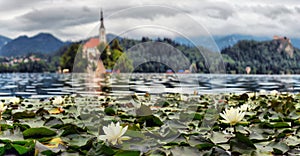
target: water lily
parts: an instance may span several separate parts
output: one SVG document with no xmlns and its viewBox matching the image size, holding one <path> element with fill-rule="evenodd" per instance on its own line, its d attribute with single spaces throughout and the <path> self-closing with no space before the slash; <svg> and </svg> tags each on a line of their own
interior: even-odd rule
<svg viewBox="0 0 300 156">
<path fill-rule="evenodd" d="M 267 93 L 267 91 L 263 89 L 262 88 L 259 92 L 260 95 L 266 95 Z"/>
<path fill-rule="evenodd" d="M 270 90 L 270 94 L 274 96 L 280 93 L 276 90 L 272 90 L 271 92 Z"/>
<path fill-rule="evenodd" d="M 57 98 L 56 96 L 52 102 L 54 105 L 59 105 L 63 103 L 64 101 L 64 100 L 61 96 L 57 96 Z"/>
<path fill-rule="evenodd" d="M 4 106 L 4 103 L 0 102 L 0 121 L 2 118 L 2 113 L 6 110 L 7 106 Z"/>
<path fill-rule="evenodd" d="M 106 127 L 105 125 L 103 128 L 103 132 L 104 130 L 105 135 L 100 135 L 99 138 L 100 140 L 107 141 L 107 142 L 113 144 L 111 145 L 121 144 L 123 140 L 127 140 L 131 138 L 127 136 L 123 136 L 127 130 L 128 128 L 128 126 L 124 127 L 120 126 L 120 124 L 119 122 L 115 124 L 112 122 L 111 124 Z"/>
<path fill-rule="evenodd" d="M 220 113 L 220 116 L 224 119 L 226 120 L 220 120 L 221 122 L 228 123 L 232 126 L 235 125 L 243 119 L 245 115 L 245 112 L 241 111 L 240 108 L 235 108 L 231 107 L 230 109 L 226 108 L 224 112 L 223 110 L 223 113 Z"/>
<path fill-rule="evenodd" d="M 4 106 L 4 103 L 0 102 L 0 113 L 4 112 L 6 110 L 7 106 Z"/>
<path fill-rule="evenodd" d="M 251 98 L 255 97 L 255 93 L 254 92 L 250 92 L 246 94 L 249 96 L 247 97 Z"/>
<path fill-rule="evenodd" d="M 10 99 L 10 102 L 14 104 L 16 104 L 20 103 L 20 98 L 16 97 L 14 97 Z"/>
<path fill-rule="evenodd" d="M 240 106 L 240 110 L 242 111 L 246 111 L 250 108 L 249 104 L 244 104 Z"/>
</svg>

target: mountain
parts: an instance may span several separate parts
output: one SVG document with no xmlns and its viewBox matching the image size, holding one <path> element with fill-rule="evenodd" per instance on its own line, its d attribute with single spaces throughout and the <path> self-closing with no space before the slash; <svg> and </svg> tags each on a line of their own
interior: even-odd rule
<svg viewBox="0 0 300 156">
<path fill-rule="evenodd" d="M 236 43 L 236 44 L 230 47 L 224 48 L 221 52 L 224 63 L 226 67 L 226 71 L 229 73 L 233 73 L 242 74 L 246 73 L 245 68 L 250 66 L 251 70 L 250 74 L 300 74 L 300 50 L 294 47 L 290 42 L 288 38 L 280 38 L 267 41 L 241 40 Z"/>
<path fill-rule="evenodd" d="M 237 34 L 231 34 L 233 35 L 219 36 L 215 36 L 213 37 L 220 50 L 221 50 L 229 46 L 231 46 L 235 45 L 238 41 L 245 40 L 263 41 L 266 41 L 274 39 L 272 38 L 274 37 L 258 36 L 245 35 Z M 292 41 L 293 46 L 300 49 L 300 38 L 291 38 L 291 43 Z"/>
<path fill-rule="evenodd" d="M 221 50 L 227 47 L 235 45 L 238 41 L 245 40 L 247 40 L 264 41 L 273 39 L 270 37 L 262 37 L 247 35 L 235 34 L 233 34 L 229 35 L 217 35 L 210 37 L 206 36 L 194 37 L 190 39 L 197 42 L 193 44 L 203 46 L 211 50 L 216 51 L 217 49 L 216 50 L 217 46 L 219 50 Z M 174 39 L 176 42 L 187 45 L 194 45 L 187 39 L 179 37 L 178 37 Z"/>
<path fill-rule="evenodd" d="M 49 54 L 52 52 L 56 51 L 61 47 L 66 44 L 52 35 L 48 33 L 40 33 L 35 36 L 31 37 L 25 36 L 21 36 L 11 41 L 2 47 L 0 55 L 5 56 L 18 56 L 25 55 L 31 53 L 38 53 Z"/>
<path fill-rule="evenodd" d="M 239 41 L 244 40 L 248 40 L 261 41 L 265 41 L 273 39 L 270 37 L 260 37 L 248 35 L 232 34 L 233 35 L 221 36 L 215 36 L 213 37 L 220 50 L 221 50 L 229 46 L 232 46 L 239 42 Z"/>
<path fill-rule="evenodd" d="M 1 36 L 0 34 L 0 51 L 2 47 L 6 44 L 11 41 L 11 39 L 4 36 Z"/>
</svg>

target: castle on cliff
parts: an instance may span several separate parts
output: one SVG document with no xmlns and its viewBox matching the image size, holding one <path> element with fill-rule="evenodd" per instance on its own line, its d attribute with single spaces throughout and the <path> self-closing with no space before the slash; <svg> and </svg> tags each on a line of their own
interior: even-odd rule
<svg viewBox="0 0 300 156">
<path fill-rule="evenodd" d="M 284 51 L 285 52 L 291 57 L 293 57 L 294 51 L 294 49 L 292 43 L 290 39 L 284 36 L 285 37 L 275 36 L 273 38 L 274 41 L 278 41 L 280 43 L 278 48 L 277 49 L 278 52 Z"/>
</svg>

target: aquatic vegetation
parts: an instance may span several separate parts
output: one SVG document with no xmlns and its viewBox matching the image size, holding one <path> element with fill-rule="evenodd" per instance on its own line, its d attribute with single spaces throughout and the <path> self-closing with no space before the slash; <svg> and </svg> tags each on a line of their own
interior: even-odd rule
<svg viewBox="0 0 300 156">
<path fill-rule="evenodd" d="M 10 98 L 10 103 L 15 104 L 19 104 L 20 102 L 20 98 L 16 97 L 12 97 L 14 98 Z"/>
<path fill-rule="evenodd" d="M 7 106 L 4 106 L 4 103 L 0 102 L 0 120 L 2 120 L 2 113 L 6 110 Z"/>
<path fill-rule="evenodd" d="M 219 155 L 291 155 L 299 153 L 300 145 L 300 94 L 281 93 L 276 95 L 268 94 L 241 94 L 205 95 L 188 95 L 172 94 L 152 95 L 150 100 L 148 95 L 136 94 L 132 96 L 115 97 L 114 95 L 93 97 L 64 97 L 64 104 L 57 106 L 52 103 L 53 98 L 45 99 L 23 99 L 18 106 L 6 103 L 0 104 L 2 116 L 0 123 L 1 130 L 0 135 L 0 155 L 33 155 L 37 153 L 44 155 L 129 155 L 135 156 L 144 155 L 208 155 L 212 154 Z M 136 107 L 134 103 L 139 103 L 141 107 Z"/>
<path fill-rule="evenodd" d="M 231 125 L 235 125 L 239 122 L 244 118 L 245 114 L 240 108 L 235 108 L 231 107 L 230 109 L 224 109 L 226 110 L 222 112 L 224 113 L 220 113 L 220 116 L 225 120 L 220 120 L 221 122 L 228 123 Z M 244 106 L 243 109 L 245 109 Z"/>
<path fill-rule="evenodd" d="M 63 104 L 64 100 L 61 96 L 57 96 L 57 98 L 56 96 L 52 102 L 54 105 L 58 105 Z"/>
<path fill-rule="evenodd" d="M 106 126 L 103 127 L 103 132 L 104 130 L 105 135 L 100 135 L 98 138 L 101 140 L 106 141 L 112 144 L 112 145 L 121 144 L 123 140 L 127 140 L 131 137 L 123 136 L 127 130 L 128 128 L 128 126 L 122 127 L 118 121 L 115 125 L 113 122 L 110 125 Z"/>
</svg>

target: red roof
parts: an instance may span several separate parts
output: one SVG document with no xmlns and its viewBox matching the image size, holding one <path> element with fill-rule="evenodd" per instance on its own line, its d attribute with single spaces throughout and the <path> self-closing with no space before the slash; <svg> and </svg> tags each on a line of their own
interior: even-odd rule
<svg viewBox="0 0 300 156">
<path fill-rule="evenodd" d="M 84 48 L 93 48 L 98 46 L 99 44 L 99 39 L 97 38 L 91 38 L 91 39 L 87 41 L 84 45 Z"/>
</svg>

